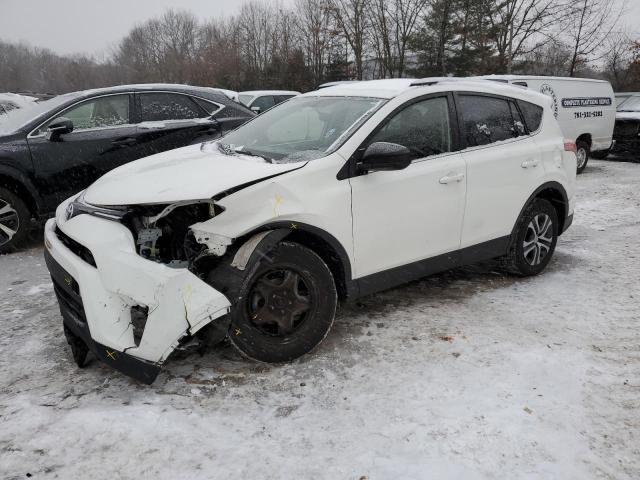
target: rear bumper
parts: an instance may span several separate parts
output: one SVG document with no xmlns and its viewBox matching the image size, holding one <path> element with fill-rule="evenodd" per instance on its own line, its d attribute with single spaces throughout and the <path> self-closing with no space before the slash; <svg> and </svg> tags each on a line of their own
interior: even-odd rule
<svg viewBox="0 0 640 480">
<path fill-rule="evenodd" d="M 99 359 L 128 375 L 150 384 L 159 371 L 160 366 L 178 345 L 181 338 L 195 333 L 205 325 L 228 313 L 230 304 L 226 297 L 186 269 L 175 269 L 144 259 L 137 254 L 132 235 L 126 227 L 116 222 L 81 214 L 66 222 L 58 214 L 58 224 L 52 218 L 45 226 L 46 261 L 54 283 L 65 325 L 77 336 L 82 339 Z M 132 309 L 149 309 L 141 334 L 139 326 L 135 336 Z M 86 250 L 78 252 L 78 245 Z"/>
</svg>

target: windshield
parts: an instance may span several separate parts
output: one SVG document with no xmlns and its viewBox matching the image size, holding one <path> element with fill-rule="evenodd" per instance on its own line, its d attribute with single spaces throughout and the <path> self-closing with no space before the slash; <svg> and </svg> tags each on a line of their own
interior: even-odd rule
<svg viewBox="0 0 640 480">
<path fill-rule="evenodd" d="M 224 150 L 260 156 L 275 163 L 285 163 L 312 160 L 326 156 L 340 147 L 345 140 L 385 103 L 383 99 L 360 97 L 324 97 L 296 97 L 268 111 L 226 136 L 220 141 L 226 146 Z"/>
<path fill-rule="evenodd" d="M 625 112 L 640 111 L 640 96 L 632 96 L 623 101 L 618 107 L 618 111 Z"/>
<path fill-rule="evenodd" d="M 61 95 L 42 102 L 34 102 L 23 108 L 10 111 L 7 115 L 0 117 L 0 133 L 8 134 L 16 132 L 33 121 L 40 117 L 44 117 L 49 112 L 55 109 L 61 105 L 78 96 L 77 92 L 68 94 Z"/>
</svg>

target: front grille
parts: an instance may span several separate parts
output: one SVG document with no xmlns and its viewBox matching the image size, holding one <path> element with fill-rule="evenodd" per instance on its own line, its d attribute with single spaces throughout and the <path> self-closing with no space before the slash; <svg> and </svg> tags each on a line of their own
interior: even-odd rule
<svg viewBox="0 0 640 480">
<path fill-rule="evenodd" d="M 636 137 L 638 133 L 640 124 L 636 122 L 630 121 L 617 121 L 615 125 L 614 132 L 614 137 L 617 138 L 632 137 Z"/>
<path fill-rule="evenodd" d="M 71 238 L 63 232 L 56 225 L 55 232 L 59 240 L 70 250 L 76 255 L 91 266 L 96 267 L 95 260 L 90 250 Z"/>
<path fill-rule="evenodd" d="M 65 311 L 73 315 L 74 319 L 82 323 L 87 323 L 83 304 L 79 293 L 79 289 L 77 283 L 72 277 L 68 276 L 68 286 L 74 293 L 69 292 L 67 288 L 60 284 L 57 278 L 52 275 L 52 279 L 55 293 L 58 299 L 62 311 Z"/>
</svg>

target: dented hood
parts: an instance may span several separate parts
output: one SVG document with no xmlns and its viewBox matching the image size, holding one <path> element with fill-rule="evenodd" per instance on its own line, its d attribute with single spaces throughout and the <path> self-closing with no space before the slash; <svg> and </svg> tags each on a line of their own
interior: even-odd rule
<svg viewBox="0 0 640 480">
<path fill-rule="evenodd" d="M 200 144 L 174 150 L 151 156 L 122 166 L 106 174 L 87 189 L 84 198 L 87 203 L 95 205 L 125 205 L 167 203 L 188 200 L 196 200 L 210 198 L 229 189 L 303 167 L 305 163 L 270 164 L 260 158 L 241 155 L 226 155 L 219 152 L 214 145 L 206 145 L 202 150 Z"/>
</svg>

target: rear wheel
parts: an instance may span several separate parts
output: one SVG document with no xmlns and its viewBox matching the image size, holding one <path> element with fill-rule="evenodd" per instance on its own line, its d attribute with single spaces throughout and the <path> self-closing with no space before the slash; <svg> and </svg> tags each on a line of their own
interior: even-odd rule
<svg viewBox="0 0 640 480">
<path fill-rule="evenodd" d="M 506 269 L 510 272 L 520 276 L 529 276 L 536 275 L 543 271 L 550 261 L 555 250 L 559 229 L 559 224 L 556 210 L 551 203 L 546 200 L 537 198 L 523 212 L 516 226 L 507 256 L 503 258 Z"/>
<path fill-rule="evenodd" d="M 224 292 L 232 303 L 229 334 L 230 341 L 242 354 L 254 360 L 271 363 L 290 361 L 309 352 L 321 343 L 333 324 L 337 303 L 337 293 L 333 276 L 324 261 L 310 249 L 295 243 L 281 242 L 265 256 L 261 256 L 246 267 L 246 276 L 237 285 Z M 215 272 L 209 282 L 215 286 L 225 282 L 225 278 L 216 278 Z"/>
<path fill-rule="evenodd" d="M 580 174 L 584 171 L 587 165 L 589 159 L 590 151 L 589 144 L 583 141 L 578 141 L 576 144 L 577 149 L 576 153 L 577 159 L 577 173 Z"/>
<path fill-rule="evenodd" d="M 28 233 L 31 215 L 26 205 L 13 191 L 0 187 L 0 253 L 4 253 L 12 251 L 24 241 Z"/>
</svg>

